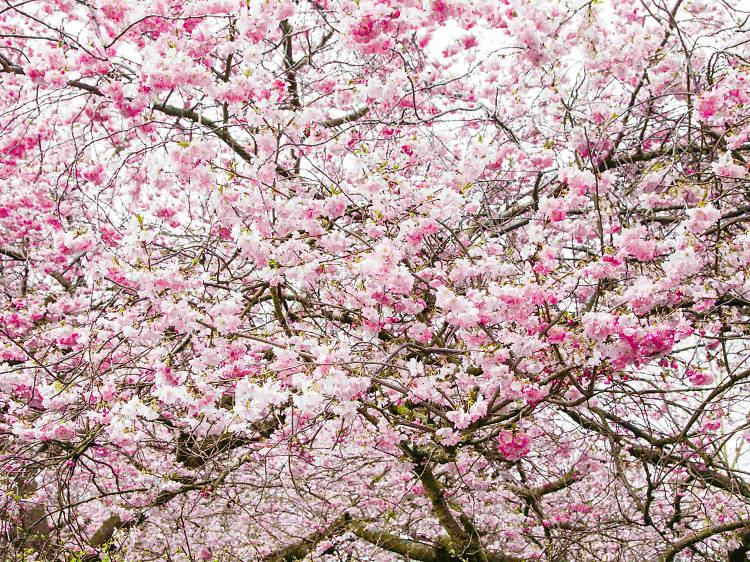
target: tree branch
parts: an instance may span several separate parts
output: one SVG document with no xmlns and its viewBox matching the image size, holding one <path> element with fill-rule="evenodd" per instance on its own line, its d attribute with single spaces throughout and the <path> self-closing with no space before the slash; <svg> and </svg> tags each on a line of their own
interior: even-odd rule
<svg viewBox="0 0 750 562">
<path fill-rule="evenodd" d="M 328 538 L 342 534 L 348 530 L 347 526 L 351 521 L 351 517 L 345 513 L 333 521 L 330 525 L 323 529 L 316 531 L 297 542 L 283 548 L 263 557 L 261 562 L 291 562 L 302 559 L 306 556 L 322 541 Z"/>
<path fill-rule="evenodd" d="M 185 108 L 181 108 L 156 101 L 152 106 L 154 110 L 161 112 L 172 117 L 183 118 L 187 119 L 195 123 L 206 127 L 245 161 L 249 163 L 253 162 L 253 156 L 233 138 L 221 124 L 215 122 L 205 118 L 193 110 Z"/>
<path fill-rule="evenodd" d="M 323 121 L 322 125 L 327 128 L 331 128 L 339 126 L 348 123 L 353 122 L 363 117 L 370 111 L 369 107 L 365 106 L 353 112 L 343 116 L 335 118 L 331 118 Z"/>
<path fill-rule="evenodd" d="M 659 558 L 659 562 L 672 562 L 677 554 L 682 550 L 707 539 L 715 535 L 750 526 L 750 518 L 740 520 L 708 528 L 683 538 L 675 543 Z"/>
</svg>

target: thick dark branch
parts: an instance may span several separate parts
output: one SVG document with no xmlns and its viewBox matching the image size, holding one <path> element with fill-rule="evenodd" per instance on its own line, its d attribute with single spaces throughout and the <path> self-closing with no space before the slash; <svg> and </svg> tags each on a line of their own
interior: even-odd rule
<svg viewBox="0 0 750 562">
<path fill-rule="evenodd" d="M 293 50 L 292 41 L 293 35 L 291 26 L 286 19 L 280 22 L 280 27 L 284 34 L 283 45 L 284 43 L 284 62 L 286 78 L 288 84 L 292 107 L 300 108 L 301 105 L 296 77 L 296 66 L 293 59 Z"/>
<path fill-rule="evenodd" d="M 288 337 L 292 337 L 292 333 L 285 318 L 282 308 L 281 293 L 278 287 L 271 287 L 270 292 L 274 308 L 274 313 L 284 332 Z"/>
<path fill-rule="evenodd" d="M 92 547 L 96 548 L 100 548 L 110 541 L 116 530 L 122 527 L 123 523 L 119 515 L 112 515 L 106 520 L 92 536 L 89 542 Z"/>
<path fill-rule="evenodd" d="M 378 547 L 400 555 L 412 560 L 418 560 L 424 562 L 438 562 L 452 560 L 447 552 L 433 547 L 423 543 L 401 538 L 386 532 L 368 528 L 367 524 L 363 522 L 356 522 L 351 526 L 350 530 L 358 537 Z"/>
<path fill-rule="evenodd" d="M 155 102 L 152 106 L 153 109 L 170 116 L 174 117 L 187 119 L 195 123 L 206 127 L 236 153 L 241 158 L 247 162 L 252 162 L 253 158 L 251 154 L 229 134 L 225 128 L 221 125 L 203 117 L 193 110 L 185 108 L 181 108 L 163 103 Z M 80 89 L 98 96 L 105 97 L 105 94 L 97 87 L 78 80 L 72 80 L 67 83 L 69 86 Z M 21 67 L 10 63 L 2 58 L 0 58 L 0 67 L 2 67 L 2 72 L 20 75 L 26 75 Z"/>
<path fill-rule="evenodd" d="M 22 499 L 19 503 L 18 518 L 9 517 L 9 512 L 0 514 L 0 522 L 8 525 L 3 537 L 0 537 L 0 555 L 7 555 L 10 560 L 10 548 L 17 548 L 20 553 L 29 549 L 41 555 L 42 559 L 52 559 L 59 550 L 53 539 L 54 529 L 46 516 L 47 512 L 43 505 L 29 502 Z M 16 492 L 19 498 L 23 498 L 37 490 L 38 486 L 35 476 L 36 470 L 27 470 L 15 476 Z"/>
<path fill-rule="evenodd" d="M 364 116 L 370 111 L 369 107 L 365 106 L 353 112 L 343 116 L 336 118 L 331 118 L 323 121 L 322 125 L 327 128 L 331 128 L 335 127 L 352 122 L 356 121 Z"/>
<path fill-rule="evenodd" d="M 427 495 L 431 502 L 436 513 L 437 518 L 454 541 L 463 542 L 467 537 L 466 532 L 459 524 L 451 512 L 447 503 L 442 486 L 438 483 L 429 466 L 417 467 L 418 475 Z"/>
<path fill-rule="evenodd" d="M 572 468 L 568 472 L 556 480 L 538 487 L 529 489 L 512 486 L 512 491 L 523 498 L 535 499 L 545 495 L 557 492 L 567 488 L 571 486 L 583 478 L 584 474 Z"/>
<path fill-rule="evenodd" d="M 230 135 L 224 127 L 220 124 L 203 117 L 193 110 L 185 108 L 181 108 L 163 103 L 158 102 L 153 104 L 153 109 L 173 117 L 184 118 L 189 120 L 195 123 L 206 127 L 245 161 L 249 163 L 253 161 L 252 155 Z"/>
<path fill-rule="evenodd" d="M 177 460 L 189 468 L 200 468 L 218 455 L 231 450 L 257 442 L 270 436 L 280 425 L 281 417 L 268 420 L 263 420 L 252 425 L 257 433 L 255 437 L 249 438 L 230 433 L 219 435 L 208 436 L 198 441 L 188 434 L 182 433 L 177 441 Z"/>
<path fill-rule="evenodd" d="M 65 278 L 63 274 L 57 271 L 53 271 L 48 274 L 55 279 L 69 294 L 73 295 L 75 292 L 75 288 L 71 282 Z"/>
<path fill-rule="evenodd" d="M 5 57 L 0 56 L 0 67 L 3 73 L 7 73 L 19 75 L 26 75 L 21 66 L 10 63 Z M 99 96 L 104 96 L 103 92 L 97 87 L 78 80 L 73 80 L 66 82 L 69 86 L 80 89 Z"/>
<path fill-rule="evenodd" d="M 655 465 L 685 466 L 693 474 L 697 476 L 707 484 L 731 493 L 750 498 L 750 486 L 747 482 L 709 468 L 701 462 L 692 462 L 676 454 L 665 454 L 656 449 L 636 445 L 631 447 L 628 451 L 631 455 Z"/>
<path fill-rule="evenodd" d="M 438 537 L 436 546 L 400 537 L 391 533 L 371 528 L 367 521 L 354 520 L 347 514 L 345 514 L 323 529 L 316 531 L 294 543 L 263 557 L 261 562 L 294 562 L 302 559 L 310 553 L 321 541 L 349 532 L 361 539 L 379 548 L 410 559 L 425 562 L 461 562 L 465 559 L 458 553 L 452 554 L 449 549 L 450 538 L 446 536 Z M 523 562 L 521 558 L 509 557 L 499 553 L 487 553 L 486 558 L 487 562 Z"/>
<path fill-rule="evenodd" d="M 306 556 L 323 540 L 342 534 L 348 530 L 347 526 L 351 523 L 351 519 L 347 513 L 338 518 L 326 528 L 316 531 L 297 542 L 283 548 L 263 557 L 261 562 L 291 562 L 302 559 Z"/>
<path fill-rule="evenodd" d="M 686 548 L 699 543 L 715 535 L 732 531 L 746 527 L 750 527 L 750 519 L 743 519 L 708 528 L 690 535 L 676 542 L 659 558 L 659 562 L 672 562 L 678 553 Z"/>
<path fill-rule="evenodd" d="M 688 152 L 699 153 L 708 149 L 702 149 L 696 146 L 669 146 L 656 150 L 643 152 L 639 151 L 634 154 L 628 154 L 615 157 L 610 154 L 596 166 L 596 172 L 602 172 L 620 167 L 625 165 L 651 161 L 669 155 L 675 157 Z"/>
<path fill-rule="evenodd" d="M 13 250 L 1 247 L 0 248 L 0 254 L 4 255 L 18 261 L 26 261 L 23 255 Z"/>
</svg>

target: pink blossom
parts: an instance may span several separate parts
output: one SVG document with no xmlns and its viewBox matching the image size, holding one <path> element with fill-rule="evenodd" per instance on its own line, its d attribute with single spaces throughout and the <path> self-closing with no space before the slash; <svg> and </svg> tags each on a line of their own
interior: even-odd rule
<svg viewBox="0 0 750 562">
<path fill-rule="evenodd" d="M 584 328 L 584 332 L 587 336 L 597 340 L 604 340 L 617 332 L 617 317 L 611 314 L 600 312 L 598 313 L 592 312 L 585 313 L 581 321 Z"/>
<path fill-rule="evenodd" d="M 705 206 L 690 209 L 687 214 L 689 219 L 687 223 L 687 227 L 689 231 L 695 234 L 700 234 L 715 224 L 721 216 L 721 212 L 709 204 Z"/>
</svg>

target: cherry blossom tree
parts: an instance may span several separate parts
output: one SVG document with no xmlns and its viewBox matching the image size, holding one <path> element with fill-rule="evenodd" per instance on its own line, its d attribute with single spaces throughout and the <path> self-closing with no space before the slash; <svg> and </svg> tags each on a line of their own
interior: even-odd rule
<svg viewBox="0 0 750 562">
<path fill-rule="evenodd" d="M 0 502 L 0 556 L 3 560 L 378 561 L 472 562 L 745 560 L 750 547 L 750 231 L 750 12 L 723 0 L 5 0 L 0 7 Z"/>
</svg>

